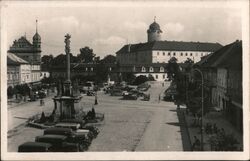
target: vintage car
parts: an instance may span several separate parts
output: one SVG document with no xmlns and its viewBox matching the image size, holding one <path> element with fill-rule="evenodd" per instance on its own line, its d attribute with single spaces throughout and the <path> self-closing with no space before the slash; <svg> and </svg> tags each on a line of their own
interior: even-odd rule
<svg viewBox="0 0 250 161">
<path fill-rule="evenodd" d="M 87 91 L 94 91 L 94 82 L 88 81 L 86 83 L 85 82 L 83 86 L 80 90 L 80 92 L 85 93 L 87 93 Z"/>
<path fill-rule="evenodd" d="M 128 93 L 127 93 L 123 95 L 123 99 L 130 100 L 137 100 L 138 97 L 136 93 L 132 93 L 130 92 Z"/>
<path fill-rule="evenodd" d="M 79 124 L 81 123 L 77 123 L 71 122 L 73 123 L 65 122 L 60 122 L 56 124 L 55 127 L 70 128 L 73 130 L 75 130 L 79 129 L 81 125 Z"/>
<path fill-rule="evenodd" d="M 49 128 L 45 130 L 44 131 L 44 135 L 64 135 L 68 137 L 66 141 L 70 143 L 78 143 L 79 145 L 79 150 L 81 151 L 86 151 L 91 142 L 91 139 L 89 139 L 88 135 L 87 135 L 89 131 L 85 133 L 81 133 L 77 131 L 76 132 L 69 128 L 64 128 L 52 127 L 54 128 Z"/>
<path fill-rule="evenodd" d="M 86 123 L 86 121 L 82 119 L 64 119 L 59 122 L 61 123 L 75 123 L 80 124 L 80 128 L 84 126 Z"/>
<path fill-rule="evenodd" d="M 18 147 L 18 152 L 50 152 L 51 150 L 52 145 L 48 143 L 36 142 L 26 142 L 22 144 Z"/>
<path fill-rule="evenodd" d="M 79 133 L 78 133 L 80 128 L 80 124 L 78 123 L 60 123 L 56 124 L 56 127 L 69 128 L 70 128 L 74 131 L 76 135 L 83 135 Z M 94 138 L 94 134 L 90 131 L 88 129 L 88 133 L 87 134 L 85 130 L 85 135 L 84 133 L 86 140 L 90 141 Z"/>
<path fill-rule="evenodd" d="M 77 143 L 71 143 L 67 142 L 68 138 L 67 136 L 63 135 L 44 135 L 42 136 L 37 136 L 35 139 L 36 142 L 39 142 L 48 143 L 52 145 L 51 150 L 53 152 L 76 152 L 80 151 L 79 148 L 79 144 Z"/>
</svg>

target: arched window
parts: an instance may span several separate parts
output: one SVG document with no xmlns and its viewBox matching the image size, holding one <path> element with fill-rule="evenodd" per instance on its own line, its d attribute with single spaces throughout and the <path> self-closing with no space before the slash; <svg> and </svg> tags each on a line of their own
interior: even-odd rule
<svg viewBox="0 0 250 161">
<path fill-rule="evenodd" d="M 154 72 L 154 71 L 153 67 L 150 67 L 149 70 L 149 72 Z"/>
<path fill-rule="evenodd" d="M 164 67 L 160 67 L 160 72 L 164 72 Z"/>
<path fill-rule="evenodd" d="M 146 69 L 143 65 L 142 68 L 141 72 L 142 70 L 142 72 L 146 72 Z"/>
</svg>

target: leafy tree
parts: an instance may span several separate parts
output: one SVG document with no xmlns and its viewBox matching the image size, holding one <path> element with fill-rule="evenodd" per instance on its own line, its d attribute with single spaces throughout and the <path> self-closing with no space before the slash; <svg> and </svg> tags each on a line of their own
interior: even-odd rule
<svg viewBox="0 0 250 161">
<path fill-rule="evenodd" d="M 151 81 L 155 81 L 154 77 L 150 74 L 149 73 L 148 80 Z"/>
<path fill-rule="evenodd" d="M 7 89 L 7 94 L 8 98 L 12 98 L 14 94 L 14 90 L 12 86 L 9 86 Z"/>
<path fill-rule="evenodd" d="M 43 65 L 44 63 L 48 68 L 51 62 L 54 58 L 53 55 L 45 55 L 43 56 L 42 56 L 41 60 Z"/>
<path fill-rule="evenodd" d="M 122 77 L 124 81 L 130 83 L 128 84 L 132 84 L 135 80 L 136 76 L 132 73 L 122 73 Z"/>
<path fill-rule="evenodd" d="M 186 72 L 190 72 L 193 64 L 194 64 L 194 61 L 192 59 L 188 58 L 186 58 L 188 59 L 184 61 L 184 64 L 188 65 L 186 67 Z"/>
<path fill-rule="evenodd" d="M 169 80 L 172 80 L 177 79 L 178 76 L 180 71 L 179 69 L 179 65 L 177 63 L 177 59 L 174 57 L 172 57 L 168 62 L 167 66 L 166 67 Z"/>
<path fill-rule="evenodd" d="M 66 64 L 66 55 L 65 54 L 61 54 L 57 56 L 52 60 L 52 65 L 59 65 Z"/>
<path fill-rule="evenodd" d="M 112 55 L 108 55 L 106 56 L 101 60 L 103 63 L 110 64 L 115 64 L 116 60 L 116 56 Z"/>
<path fill-rule="evenodd" d="M 80 49 L 80 54 L 77 55 L 77 58 L 81 61 L 79 62 L 88 63 L 94 62 L 93 61 L 96 55 L 93 53 L 93 49 L 92 49 L 88 47 L 85 47 Z"/>
<path fill-rule="evenodd" d="M 96 75 L 95 82 L 98 83 L 103 82 L 107 80 L 107 76 L 109 72 L 108 69 L 108 68 L 104 63 L 103 61 L 100 61 L 100 63 L 96 64 L 96 68 L 95 75 Z"/>
<path fill-rule="evenodd" d="M 145 75 L 141 75 L 137 77 L 136 76 L 134 83 L 132 84 L 137 85 L 147 82 L 145 81 L 148 81 L 148 77 L 144 76 Z"/>
<path fill-rule="evenodd" d="M 52 66 L 53 65 L 56 66 L 61 65 L 65 65 L 67 63 L 67 59 L 66 54 L 61 54 L 57 56 L 51 61 Z M 73 53 L 70 53 L 70 63 L 76 63 L 78 60 L 79 59 L 71 54 Z"/>
</svg>

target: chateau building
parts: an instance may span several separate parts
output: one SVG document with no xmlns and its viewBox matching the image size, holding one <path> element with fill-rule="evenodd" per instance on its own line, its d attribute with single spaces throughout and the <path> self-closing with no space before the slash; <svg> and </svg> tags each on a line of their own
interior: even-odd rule
<svg viewBox="0 0 250 161">
<path fill-rule="evenodd" d="M 23 36 L 18 39 L 19 40 L 14 40 L 14 41 L 11 47 L 9 48 L 8 53 L 10 53 L 14 54 L 24 60 L 28 62 L 31 66 L 31 82 L 39 82 L 40 80 L 40 76 L 41 72 L 40 68 L 41 60 L 41 38 L 37 30 L 37 20 L 36 23 L 36 32 L 34 36 L 33 37 L 33 42 L 31 43 L 27 40 L 26 36 Z"/>
<path fill-rule="evenodd" d="M 182 63 L 189 58 L 196 62 L 200 61 L 202 57 L 207 55 L 221 48 L 223 46 L 219 43 L 197 42 L 170 41 L 161 41 L 161 33 L 164 32 L 160 29 L 160 25 L 154 21 L 149 27 L 147 31 L 148 41 L 144 43 L 130 44 L 124 45 L 121 49 L 116 52 L 117 57 L 117 61 L 121 67 L 121 71 L 128 72 L 133 72 L 137 75 L 148 75 L 150 74 L 154 76 L 155 80 L 163 81 L 167 78 L 166 71 L 165 67 L 172 56 L 178 59 L 178 63 Z M 134 70 L 134 66 L 136 69 L 138 70 Z M 130 68 L 130 70 L 127 69 Z"/>
</svg>

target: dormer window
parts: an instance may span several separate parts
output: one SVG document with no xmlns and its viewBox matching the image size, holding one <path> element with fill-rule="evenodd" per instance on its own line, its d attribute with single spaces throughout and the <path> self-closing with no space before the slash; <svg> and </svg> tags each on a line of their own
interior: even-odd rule
<svg viewBox="0 0 250 161">
<path fill-rule="evenodd" d="M 150 67 L 149 70 L 150 72 L 154 72 L 154 71 L 153 67 Z"/>
<path fill-rule="evenodd" d="M 164 72 L 164 67 L 160 67 L 160 72 Z"/>
<path fill-rule="evenodd" d="M 146 72 L 146 68 L 143 66 L 141 71 L 144 72 Z"/>
</svg>

